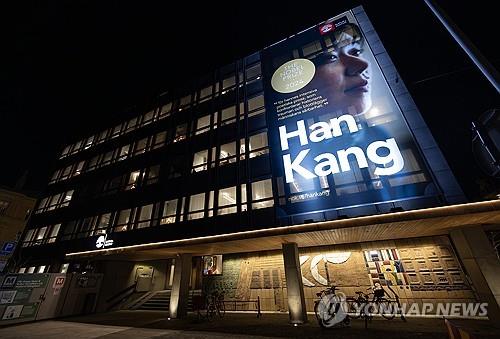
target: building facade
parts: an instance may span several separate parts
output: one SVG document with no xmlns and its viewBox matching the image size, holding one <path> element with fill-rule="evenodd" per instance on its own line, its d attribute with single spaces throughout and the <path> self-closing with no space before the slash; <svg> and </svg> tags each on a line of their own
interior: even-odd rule
<svg viewBox="0 0 500 339">
<path fill-rule="evenodd" d="M 498 315 L 500 267 L 486 232 L 499 229 L 499 201 L 468 203 L 446 161 L 362 7 L 344 13 L 200 78 L 196 83 L 163 93 L 137 114 L 64 147 L 44 195 L 38 203 L 22 240 L 18 273 L 73 272 L 105 273 L 96 308 L 101 312 L 116 306 L 110 298 L 133 285 L 137 292 L 170 291 L 169 311 L 172 317 L 185 315 L 189 290 L 223 291 L 227 300 L 253 300 L 259 297 L 264 311 L 289 312 L 292 323 L 306 321 L 306 311 L 312 311 L 317 292 L 334 283 L 348 296 L 378 283 L 393 290 L 405 303 L 442 302 L 488 302 L 490 318 Z"/>
<path fill-rule="evenodd" d="M 0 274 L 7 265 L 7 263 L 19 241 L 24 230 L 29 216 L 36 204 L 36 199 L 25 194 L 8 188 L 0 188 L 0 258 Z"/>
</svg>

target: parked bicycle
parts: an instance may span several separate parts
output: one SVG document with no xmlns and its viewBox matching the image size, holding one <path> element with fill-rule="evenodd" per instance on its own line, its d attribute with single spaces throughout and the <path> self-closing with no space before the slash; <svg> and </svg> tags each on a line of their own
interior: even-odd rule
<svg viewBox="0 0 500 339">
<path fill-rule="evenodd" d="M 375 286 L 366 289 L 374 292 L 367 293 L 360 291 L 356 291 L 357 297 L 349 297 L 346 299 L 348 306 L 350 316 L 355 319 L 362 318 L 370 320 L 373 318 L 373 314 L 378 313 L 387 320 L 393 320 L 398 312 L 402 320 L 405 320 L 404 316 L 401 312 L 401 307 L 398 296 L 392 289 L 389 284 L 387 285 L 389 289 L 393 294 L 395 298 L 387 298 L 385 289 L 380 284 L 376 283 Z"/>
<path fill-rule="evenodd" d="M 215 315 L 217 315 L 221 318 L 223 318 L 225 314 L 224 294 L 220 292 L 216 291 L 213 292 L 213 293 L 209 295 L 207 303 L 207 317 L 210 321 Z"/>
<path fill-rule="evenodd" d="M 314 309 L 317 320 L 320 326 L 324 328 L 331 328 L 337 325 L 344 326 L 348 326 L 350 323 L 350 319 L 347 313 L 347 306 L 344 293 L 336 293 L 336 286 L 332 286 L 316 294 L 319 298 L 315 302 Z"/>
</svg>

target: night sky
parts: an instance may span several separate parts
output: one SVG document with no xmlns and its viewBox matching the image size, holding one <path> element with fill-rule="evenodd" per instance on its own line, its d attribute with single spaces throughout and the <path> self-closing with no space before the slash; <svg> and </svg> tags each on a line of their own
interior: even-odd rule
<svg viewBox="0 0 500 339">
<path fill-rule="evenodd" d="M 437 21 L 422 1 L 306 1 L 301 3 L 261 1 L 236 2 L 204 1 L 201 5 L 187 0 L 173 5 L 171 1 L 141 2 L 113 1 L 67 1 L 43 3 L 23 2 L 2 12 L 9 18 L 1 53 L 8 59 L 2 64 L 0 112 L 1 154 L 0 185 L 13 186 L 24 171 L 29 171 L 25 190 L 42 191 L 56 165 L 57 155 L 66 144 L 103 129 L 148 100 L 174 85 L 179 80 L 186 81 L 242 57 L 362 3 L 368 15 L 456 175 L 471 199 L 478 199 L 481 192 L 499 184 L 482 176 L 471 155 L 471 121 L 489 108 L 500 107 L 499 96 Z M 463 2 L 438 0 L 440 4 L 490 61 L 499 69 L 500 61 L 498 42 L 497 12 L 490 1 Z"/>
</svg>

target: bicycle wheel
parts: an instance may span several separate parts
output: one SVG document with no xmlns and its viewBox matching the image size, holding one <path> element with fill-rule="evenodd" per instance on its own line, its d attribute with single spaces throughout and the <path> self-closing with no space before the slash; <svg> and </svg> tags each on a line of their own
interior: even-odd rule
<svg viewBox="0 0 500 339">
<path fill-rule="evenodd" d="M 365 304 L 361 302 L 357 299 L 352 297 L 350 297 L 346 299 L 346 301 L 348 305 L 348 312 L 350 317 L 354 319 L 357 319 L 361 317 L 364 305 Z"/>
<path fill-rule="evenodd" d="M 397 311 L 397 305 L 391 301 L 385 298 L 381 298 L 377 301 L 378 311 L 385 319 L 390 320 L 394 319 Z"/>
<path fill-rule="evenodd" d="M 225 314 L 226 310 L 225 311 L 225 306 L 224 302 L 220 301 L 219 301 L 217 309 L 218 314 L 220 318 L 223 318 Z"/>
</svg>

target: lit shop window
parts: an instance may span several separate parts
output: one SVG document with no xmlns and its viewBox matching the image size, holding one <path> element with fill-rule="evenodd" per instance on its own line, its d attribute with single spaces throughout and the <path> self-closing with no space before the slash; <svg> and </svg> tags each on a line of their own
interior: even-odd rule
<svg viewBox="0 0 500 339">
<path fill-rule="evenodd" d="M 29 266 L 25 273 L 32 274 L 35 272 L 36 267 L 34 266 L 30 267 Z"/>
<path fill-rule="evenodd" d="M 165 202 L 163 208 L 162 217 L 160 223 L 161 224 L 170 224 L 175 223 L 176 219 L 177 209 L 177 203 L 178 199 L 174 199 Z"/>
<path fill-rule="evenodd" d="M 218 195 L 218 209 L 217 214 L 220 215 L 228 214 L 237 212 L 237 203 L 236 190 L 236 186 L 220 189 Z"/>
<path fill-rule="evenodd" d="M 36 271 L 38 273 L 45 273 L 45 271 L 47 267 L 46 265 L 42 265 L 38 267 Z"/>
<path fill-rule="evenodd" d="M 26 272 L 26 267 L 21 267 L 19 268 L 17 273 L 22 274 Z"/>
<path fill-rule="evenodd" d="M 187 123 L 182 123 L 184 124 L 181 124 L 176 127 L 173 141 L 174 143 L 179 142 L 186 139 L 187 133 L 187 127 L 188 127 Z"/>
<path fill-rule="evenodd" d="M 207 170 L 208 156 L 208 150 L 205 150 L 197 152 L 194 154 L 193 161 L 192 172 L 198 172 L 202 171 Z"/>
<path fill-rule="evenodd" d="M 205 193 L 199 193 L 201 194 L 192 195 L 189 199 L 189 203 L 188 220 L 203 218 L 204 216 Z"/>
<path fill-rule="evenodd" d="M 236 106 L 233 105 L 222 110 L 221 113 L 221 126 L 227 125 L 235 122 L 236 120 Z"/>
<path fill-rule="evenodd" d="M 130 221 L 133 220 L 133 210 L 131 209 L 124 209 L 126 210 L 121 210 L 118 214 L 117 220 L 115 225 L 114 232 L 118 232 L 127 231 L 130 224 Z"/>
<path fill-rule="evenodd" d="M 144 206 L 140 207 L 139 214 L 137 222 L 137 227 L 135 227 L 139 229 L 142 228 L 149 227 L 151 223 L 153 208 L 153 204 L 151 204 Z"/>
<path fill-rule="evenodd" d="M 264 180 L 251 183 L 252 197 L 252 209 L 257 209 L 271 207 L 274 205 L 272 186 L 271 178 Z"/>
</svg>

